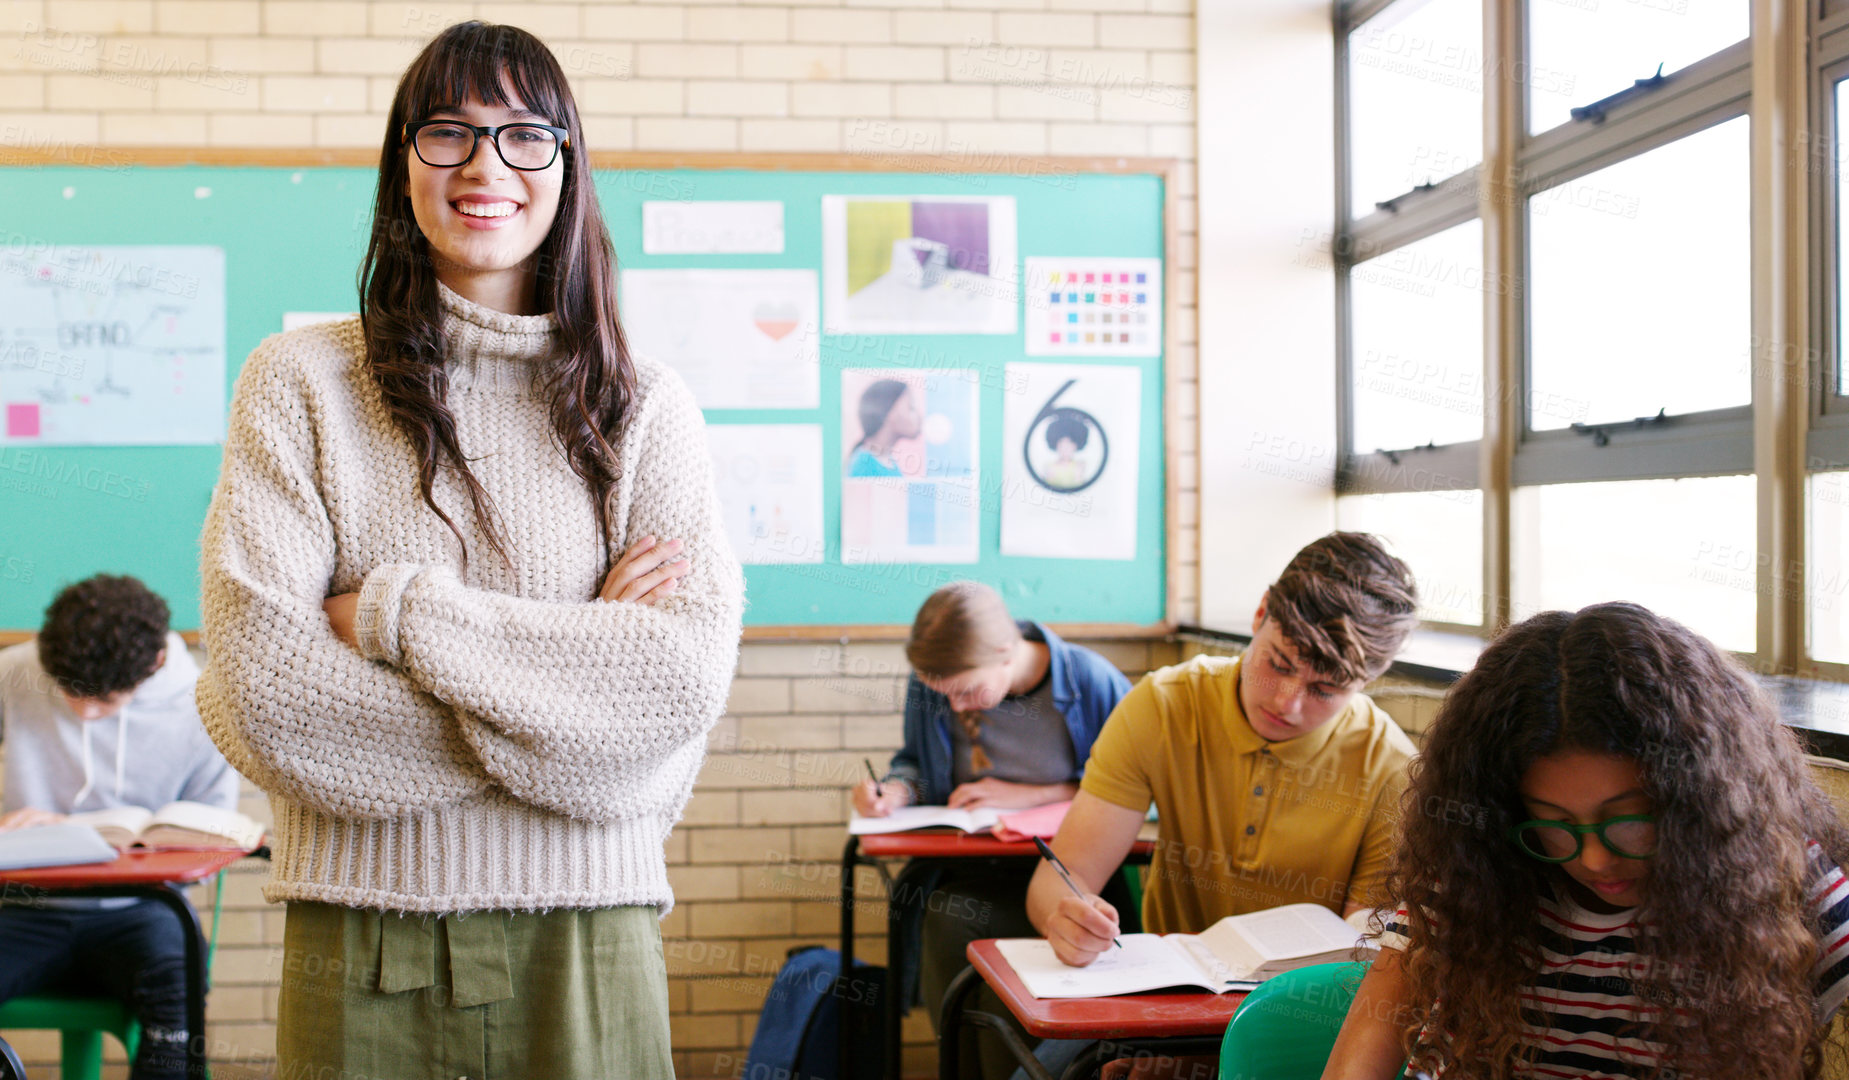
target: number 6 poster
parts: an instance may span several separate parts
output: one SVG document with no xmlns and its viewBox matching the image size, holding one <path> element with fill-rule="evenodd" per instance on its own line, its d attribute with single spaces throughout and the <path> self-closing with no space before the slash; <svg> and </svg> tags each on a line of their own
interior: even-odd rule
<svg viewBox="0 0 1849 1080">
<path fill-rule="evenodd" d="M 1001 553 L 1013 556 L 1132 560 L 1136 553 L 1142 370 L 1136 367 L 1039 363 L 1007 364 L 1005 384 Z"/>
</svg>

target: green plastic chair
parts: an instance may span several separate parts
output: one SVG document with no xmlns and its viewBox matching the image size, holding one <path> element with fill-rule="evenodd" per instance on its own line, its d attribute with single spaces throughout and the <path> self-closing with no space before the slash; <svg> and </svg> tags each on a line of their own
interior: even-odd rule
<svg viewBox="0 0 1849 1080">
<path fill-rule="evenodd" d="M 60 1080 L 99 1080 L 102 1070 L 104 1033 L 112 1035 L 122 1044 L 130 1062 L 139 1050 L 140 1025 L 122 1004 L 114 999 L 36 995 L 13 999 L 0 1005 L 0 1029 L 60 1031 Z M 212 927 L 208 942 L 207 971 L 211 971 L 222 910 L 224 871 L 215 878 Z"/>
<path fill-rule="evenodd" d="M 1219 1071 L 1221 1080 L 1319 1080 L 1368 964 L 1360 963 L 1334 963 L 1305 967 L 1276 976 L 1255 988 L 1234 1014 L 1223 1040 Z"/>
</svg>

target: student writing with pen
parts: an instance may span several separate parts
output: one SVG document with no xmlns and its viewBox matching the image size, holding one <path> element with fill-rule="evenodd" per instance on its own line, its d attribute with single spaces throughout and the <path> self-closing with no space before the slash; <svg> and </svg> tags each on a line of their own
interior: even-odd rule
<svg viewBox="0 0 1849 1080">
<path fill-rule="evenodd" d="M 997 592 L 976 582 L 957 582 L 936 591 L 919 610 L 905 651 L 914 671 L 908 684 L 903 745 L 886 777 L 869 776 L 853 790 L 855 808 L 862 816 L 881 816 L 909 804 L 947 805 L 960 808 L 1024 808 L 1070 799 L 1078 789 L 1093 742 L 1130 683 L 1111 663 L 1091 650 L 1068 643 L 1037 622 L 1015 622 Z M 934 1021 L 945 987 L 965 965 L 965 945 L 983 938 L 1035 936 L 1023 906 L 1032 863 L 1021 860 L 999 866 L 984 863 L 938 877 L 919 929 L 923 944 L 919 969 L 923 1001 Z M 967 1040 L 986 1044 L 987 1067 L 980 1071 L 975 1050 L 958 1075 L 1005 1078 L 1015 1070 L 1012 1058 L 992 1040 Z M 917 951 L 899 946 L 898 955 Z"/>
</svg>

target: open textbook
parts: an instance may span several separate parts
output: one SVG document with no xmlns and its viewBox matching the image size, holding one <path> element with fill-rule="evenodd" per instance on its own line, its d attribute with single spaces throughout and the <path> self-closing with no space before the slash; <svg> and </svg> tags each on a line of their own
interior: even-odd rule
<svg viewBox="0 0 1849 1080">
<path fill-rule="evenodd" d="M 849 835 L 874 835 L 937 827 L 949 827 L 972 833 L 990 829 L 998 824 L 1005 811 L 995 808 L 983 808 L 965 810 L 936 805 L 912 805 L 898 808 L 883 817 L 864 817 L 856 813 L 849 822 Z"/>
<path fill-rule="evenodd" d="M 260 823 L 238 812 L 189 801 L 175 801 L 154 811 L 132 806 L 68 815 L 65 824 L 91 827 L 108 843 L 118 848 L 136 847 L 145 848 L 232 847 L 252 851 L 263 842 L 264 828 Z"/>
<path fill-rule="evenodd" d="M 1122 949 L 1108 949 L 1087 967 L 1069 967 L 1059 960 L 1045 939 L 1005 939 L 996 944 L 1031 995 L 1040 998 L 1105 997 L 1170 987 L 1196 987 L 1216 993 L 1249 988 L 1266 979 L 1299 967 L 1351 959 L 1358 948 L 1370 949 L 1353 926 L 1321 905 L 1300 903 L 1224 918 L 1199 935 L 1130 934 L 1121 936 Z"/>
</svg>

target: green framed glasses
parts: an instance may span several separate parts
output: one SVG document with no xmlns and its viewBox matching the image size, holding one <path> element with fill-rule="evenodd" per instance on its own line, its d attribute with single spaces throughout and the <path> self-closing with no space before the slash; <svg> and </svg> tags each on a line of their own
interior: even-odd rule
<svg viewBox="0 0 1849 1080">
<path fill-rule="evenodd" d="M 1568 863 L 1582 855 L 1584 835 L 1596 834 L 1604 848 L 1619 856 L 1632 859 L 1648 859 L 1656 853 L 1657 838 L 1656 819 L 1653 815 L 1621 815 L 1596 824 L 1576 825 L 1560 821 L 1532 820 L 1509 826 L 1507 836 L 1527 854 L 1536 859 L 1552 863 Z"/>
<path fill-rule="evenodd" d="M 488 137 L 505 163 L 512 168 L 525 171 L 543 170 L 551 165 L 561 149 L 570 148 L 567 128 L 528 122 L 514 123 L 493 127 L 470 125 L 457 121 L 440 119 L 411 122 L 404 125 L 400 142 L 410 141 L 419 157 L 426 165 L 439 168 L 459 166 L 471 159 L 480 138 Z"/>
</svg>

